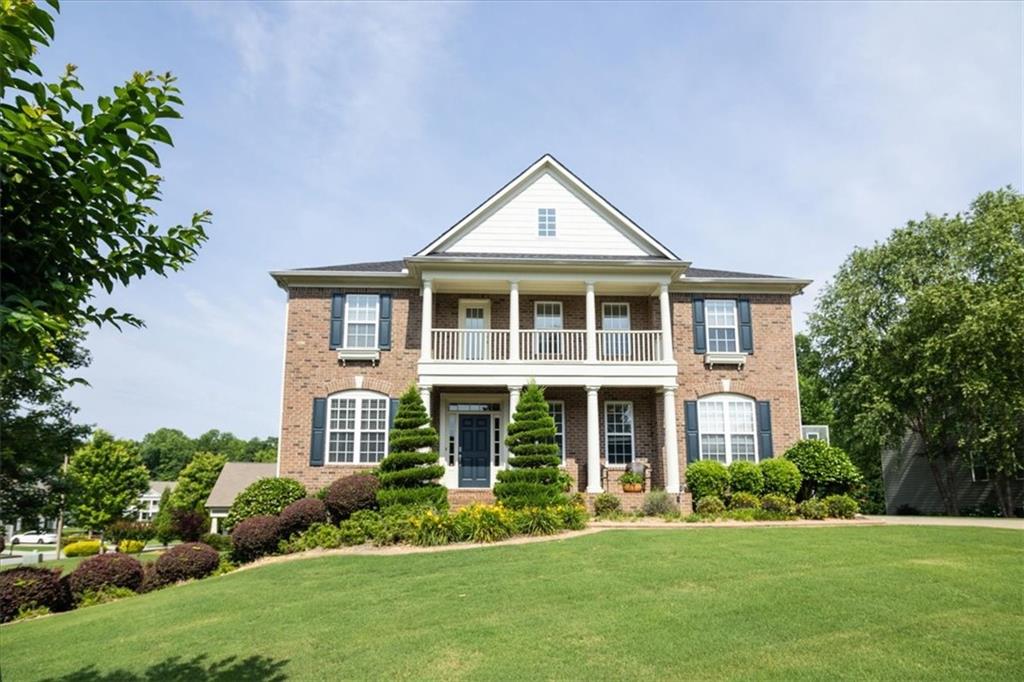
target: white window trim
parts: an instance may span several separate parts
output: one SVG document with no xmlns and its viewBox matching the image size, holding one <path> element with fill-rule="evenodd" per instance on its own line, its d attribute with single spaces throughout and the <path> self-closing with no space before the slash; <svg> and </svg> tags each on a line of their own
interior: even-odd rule
<svg viewBox="0 0 1024 682">
<path fill-rule="evenodd" d="M 606 301 L 602 303 L 602 331 L 632 331 L 631 320 L 631 307 L 629 302 Z M 609 330 L 605 325 L 606 317 L 606 311 L 608 306 L 625 306 L 626 310 L 627 330 Z"/>
<path fill-rule="evenodd" d="M 557 208 L 553 207 L 538 207 L 537 218 L 537 237 L 544 239 L 551 239 L 557 237 Z M 545 219 L 544 226 L 545 230 L 550 227 L 552 233 L 541 233 L 541 211 L 551 211 L 550 215 L 552 222 L 548 223 Z"/>
<path fill-rule="evenodd" d="M 698 398 L 698 416 L 700 412 L 700 403 L 720 402 L 724 403 L 723 415 L 726 459 L 723 465 L 728 466 L 733 462 L 731 434 L 746 435 L 745 433 L 732 431 L 728 403 L 742 403 L 749 404 L 752 409 L 754 427 L 753 432 L 754 458 L 753 463 L 760 463 L 760 457 L 758 439 L 757 406 L 753 399 L 745 396 L 734 394 L 716 394 Z M 698 418 L 698 439 L 699 459 L 705 459 L 702 447 L 702 437 L 705 433 L 703 425 L 705 421 Z M 736 460 L 740 461 L 751 461 L 749 460 Z"/>
<path fill-rule="evenodd" d="M 540 301 L 539 300 L 534 302 L 534 314 L 533 327 L 535 331 L 561 331 L 565 329 L 564 310 L 562 302 L 550 300 Z M 537 325 L 538 317 L 538 310 L 540 305 L 554 305 L 558 307 L 559 315 L 559 320 L 560 326 L 556 329 L 540 329 Z"/>
<path fill-rule="evenodd" d="M 348 342 L 348 332 L 350 324 L 371 324 L 368 322 L 351 322 L 350 310 L 349 307 L 353 296 L 374 296 L 374 294 L 350 294 L 345 297 L 345 305 L 343 331 L 342 349 L 349 350 L 358 350 L 379 349 L 380 313 L 380 296 L 376 295 L 377 301 L 373 323 L 373 344 L 368 346 L 350 346 Z"/>
<path fill-rule="evenodd" d="M 388 395 L 372 391 L 360 390 L 347 390 L 332 394 L 327 397 L 327 422 L 325 432 L 325 441 L 324 464 L 328 466 L 378 466 L 379 462 L 362 461 L 360 449 L 362 432 L 361 421 L 362 417 L 363 401 L 370 399 L 383 399 L 385 403 L 385 414 L 384 447 L 382 459 L 388 455 L 390 423 L 390 399 Z M 353 449 L 353 461 L 349 462 L 330 461 L 330 450 L 331 434 L 345 430 L 331 428 L 331 412 L 332 402 L 336 399 L 356 399 L 355 407 Z"/>
<path fill-rule="evenodd" d="M 561 411 L 562 423 L 562 432 L 560 436 L 556 433 L 556 440 L 559 444 L 561 460 L 564 465 L 566 460 L 565 449 L 565 440 L 567 427 L 565 402 L 562 400 L 548 400 L 549 407 L 550 406 L 558 405 Z"/>
<path fill-rule="evenodd" d="M 636 462 L 635 435 L 636 427 L 634 406 L 632 401 L 619 401 L 611 400 L 604 402 L 604 423 L 605 427 L 604 450 L 604 455 L 605 465 L 609 468 L 613 469 L 620 468 L 625 468 L 631 463 Z M 624 405 L 629 406 L 630 422 L 630 458 L 628 462 L 622 463 L 611 463 L 609 455 L 609 441 L 610 431 L 608 427 L 609 423 L 609 406 Z"/>
<path fill-rule="evenodd" d="M 719 356 L 746 355 L 740 351 L 740 325 L 737 299 L 713 298 L 705 299 L 705 346 L 708 355 L 715 356 Z M 732 303 L 733 309 L 735 340 L 735 350 L 731 351 L 715 351 L 711 350 L 711 345 L 710 332 L 712 328 L 706 306 L 709 301 L 723 301 Z M 715 329 L 727 329 L 728 327 L 720 325 L 715 325 Z M 719 364 L 724 364 L 720 359 Z"/>
</svg>

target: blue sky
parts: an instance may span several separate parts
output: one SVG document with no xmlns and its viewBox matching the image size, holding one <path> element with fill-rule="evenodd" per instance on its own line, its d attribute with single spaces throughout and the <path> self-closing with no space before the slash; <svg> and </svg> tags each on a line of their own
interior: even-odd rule
<svg viewBox="0 0 1024 682">
<path fill-rule="evenodd" d="M 73 61 L 91 97 L 104 93 L 138 69 L 170 70 L 180 77 L 186 117 L 172 127 L 176 148 L 164 151 L 162 225 L 182 221 L 205 207 L 215 212 L 210 241 L 186 272 L 143 280 L 109 298 L 148 321 L 145 330 L 92 332 L 93 364 L 84 374 L 92 386 L 72 391 L 81 419 L 133 438 L 164 425 L 194 434 L 216 427 L 247 437 L 277 433 L 285 298 L 266 273 L 271 269 L 402 257 L 427 242 L 543 153 L 552 153 L 682 257 L 697 265 L 814 278 L 817 284 L 795 302 L 795 322 L 800 327 L 817 291 L 855 245 L 868 245 L 912 217 L 961 209 L 980 191 L 1022 181 L 1022 3 L 790 4 L 293 4 L 65 3 L 57 24 L 57 41 L 39 57 L 49 75 Z"/>
</svg>

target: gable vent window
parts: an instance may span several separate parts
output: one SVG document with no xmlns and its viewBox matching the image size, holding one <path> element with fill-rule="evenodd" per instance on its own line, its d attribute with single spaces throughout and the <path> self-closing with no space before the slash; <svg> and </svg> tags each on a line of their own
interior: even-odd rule
<svg viewBox="0 0 1024 682">
<path fill-rule="evenodd" d="M 538 208 L 538 236 L 543 237 L 552 237 L 556 236 L 556 209 L 552 208 Z"/>
</svg>

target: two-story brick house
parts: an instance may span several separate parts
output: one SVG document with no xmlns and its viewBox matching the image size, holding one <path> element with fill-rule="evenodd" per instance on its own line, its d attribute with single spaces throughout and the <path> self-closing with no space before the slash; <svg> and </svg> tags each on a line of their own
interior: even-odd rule
<svg viewBox="0 0 1024 682">
<path fill-rule="evenodd" d="M 278 475 L 295 478 L 314 490 L 339 477 L 375 466 L 386 454 L 389 419 L 399 394 L 411 385 L 418 386 L 440 435 L 440 459 L 454 500 L 486 496 L 508 459 L 504 433 L 523 386 L 532 380 L 543 386 L 556 421 L 564 464 L 582 493 L 621 492 L 618 478 L 629 462 L 646 463 L 650 487 L 680 494 L 687 462 L 703 458 L 756 461 L 779 454 L 800 437 L 800 417 L 790 299 L 803 291 L 809 280 L 693 268 L 547 154 L 418 252 L 402 260 L 275 271 L 271 275 L 288 294 Z"/>
</svg>

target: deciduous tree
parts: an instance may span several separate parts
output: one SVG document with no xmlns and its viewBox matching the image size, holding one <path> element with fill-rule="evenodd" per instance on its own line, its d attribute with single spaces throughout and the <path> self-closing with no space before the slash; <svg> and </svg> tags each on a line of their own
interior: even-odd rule
<svg viewBox="0 0 1024 682">
<path fill-rule="evenodd" d="M 88 443 L 77 450 L 71 458 L 68 470 L 69 488 L 69 510 L 77 523 L 92 530 L 103 530 L 109 523 L 123 518 L 137 503 L 139 496 L 148 489 L 148 473 L 133 443 L 129 441 L 117 440 L 110 434 L 97 429 Z"/>
</svg>

